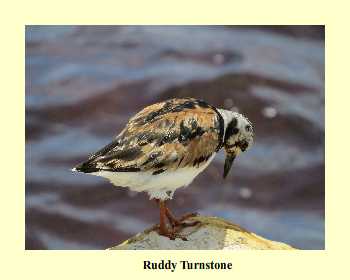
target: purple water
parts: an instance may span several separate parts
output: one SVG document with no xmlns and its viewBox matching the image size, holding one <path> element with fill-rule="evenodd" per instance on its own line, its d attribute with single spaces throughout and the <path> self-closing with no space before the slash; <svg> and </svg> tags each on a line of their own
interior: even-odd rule
<svg viewBox="0 0 350 280">
<path fill-rule="evenodd" d="M 137 194 L 121 188 L 117 188 L 101 178 L 70 172 L 72 167 L 108 142 L 122 129 L 128 118 L 145 106 L 168 98 L 189 96 L 203 99 L 215 106 L 228 109 L 233 108 L 247 115 L 254 125 L 255 143 L 251 150 L 238 158 L 230 175 L 226 180 L 222 179 L 224 154 L 219 154 L 214 161 L 188 188 L 177 191 L 169 206 L 179 215 L 188 211 L 198 211 L 203 214 L 223 217 L 266 237 L 305 249 L 324 249 L 324 30 L 320 27 L 256 28 L 238 27 L 206 27 L 116 26 L 112 27 L 66 26 L 62 27 L 28 26 L 26 30 L 26 249 L 104 249 L 116 244 L 159 221 L 157 206 L 144 194 Z"/>
</svg>

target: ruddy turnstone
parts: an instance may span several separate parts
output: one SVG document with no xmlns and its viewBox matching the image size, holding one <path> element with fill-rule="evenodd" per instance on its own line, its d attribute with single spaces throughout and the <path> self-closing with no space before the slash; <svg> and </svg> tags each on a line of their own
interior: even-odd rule
<svg viewBox="0 0 350 280">
<path fill-rule="evenodd" d="M 150 199 L 154 199 L 159 203 L 160 213 L 159 233 L 172 239 L 177 236 L 178 227 L 194 224 L 183 222 L 189 215 L 185 215 L 177 220 L 166 205 L 166 200 L 172 199 L 175 190 L 190 184 L 196 176 L 206 168 L 220 149 L 224 147 L 226 154 L 223 176 L 225 178 L 231 168 L 233 162 L 237 155 L 247 150 L 253 144 L 253 132 L 252 125 L 249 120 L 239 113 L 213 107 L 204 101 L 191 98 L 176 98 L 148 106 L 131 118 L 126 126 L 112 142 L 92 155 L 84 162 L 76 166 L 72 170 L 99 176 L 106 178 L 114 185 L 129 188 L 134 191 L 140 192 L 144 191 L 149 194 Z M 171 225 L 171 230 L 167 226 L 166 217 Z"/>
</svg>

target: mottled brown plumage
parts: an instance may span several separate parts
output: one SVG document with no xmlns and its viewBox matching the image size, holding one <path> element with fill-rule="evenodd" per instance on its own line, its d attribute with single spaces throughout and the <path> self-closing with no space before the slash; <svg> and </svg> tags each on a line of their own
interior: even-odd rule
<svg viewBox="0 0 350 280">
<path fill-rule="evenodd" d="M 98 152 L 91 156 L 89 160 L 85 163 L 85 168 L 90 168 L 95 171 L 96 169 L 123 171 L 151 171 L 157 174 L 162 172 L 195 165 L 199 166 L 204 163 L 213 153 L 219 149 L 222 144 L 223 139 L 223 127 L 219 126 L 222 121 L 214 108 L 203 101 L 190 98 L 174 99 L 148 106 L 131 118 L 124 129 L 116 138 L 113 142 Z"/>
</svg>

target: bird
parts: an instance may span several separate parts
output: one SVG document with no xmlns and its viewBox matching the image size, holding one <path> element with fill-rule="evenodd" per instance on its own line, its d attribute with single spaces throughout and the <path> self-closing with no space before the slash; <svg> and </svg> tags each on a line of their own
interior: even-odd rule
<svg viewBox="0 0 350 280">
<path fill-rule="evenodd" d="M 129 119 L 123 130 L 108 144 L 101 149 L 89 156 L 87 160 L 75 166 L 72 170 L 102 177 L 108 179 L 114 186 L 127 187 L 132 191 L 148 193 L 150 199 L 155 201 L 159 204 L 160 222 L 157 226 L 158 233 L 173 240 L 178 237 L 187 240 L 179 235 L 179 229 L 186 226 L 194 226 L 197 222 L 189 223 L 185 221 L 188 217 L 195 216 L 196 213 L 185 214 L 180 218 L 176 218 L 165 203 L 172 198 L 176 189 L 188 186 L 202 171 L 206 169 L 217 153 L 224 147 L 226 157 L 224 165 L 223 177 L 226 178 L 236 157 L 241 153 L 246 151 L 252 146 L 254 133 L 252 123 L 240 113 L 229 110 L 216 108 L 203 100 L 188 97 L 184 98 L 174 98 L 148 106 Z"/>
</svg>

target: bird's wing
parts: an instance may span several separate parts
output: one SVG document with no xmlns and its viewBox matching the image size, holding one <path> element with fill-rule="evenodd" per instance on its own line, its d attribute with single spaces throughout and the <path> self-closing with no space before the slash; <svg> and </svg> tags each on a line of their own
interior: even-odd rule
<svg viewBox="0 0 350 280">
<path fill-rule="evenodd" d="M 135 172 L 136 171 L 151 171 L 155 174 L 188 166 L 194 166 L 203 164 L 212 154 L 220 149 L 222 145 L 224 129 L 223 120 L 221 116 L 216 109 L 203 101 L 190 98 L 173 99 L 147 107 L 131 118 L 123 131 L 118 135 L 114 141 L 90 157 L 88 161 L 80 165 L 83 172 L 93 172 L 101 170 L 107 170 L 120 172 L 125 171 Z"/>
</svg>

